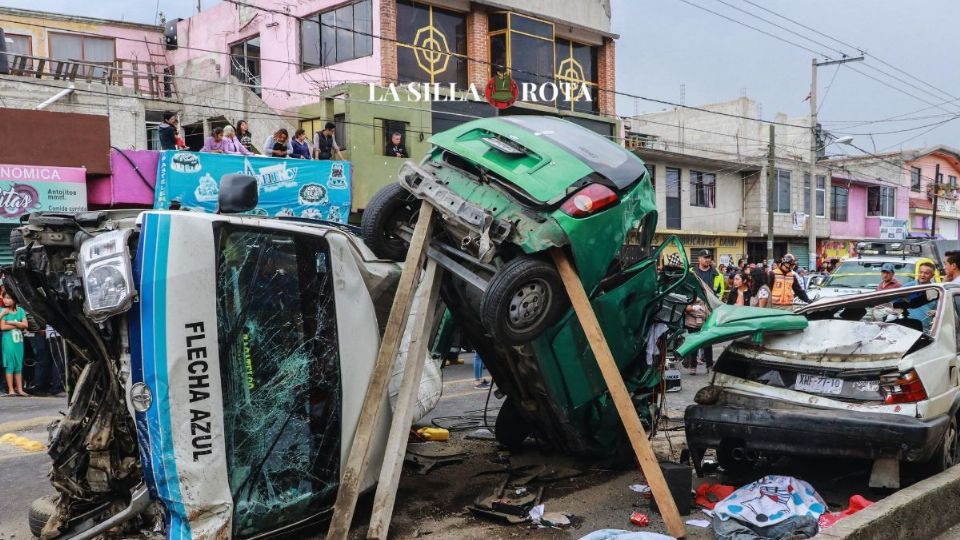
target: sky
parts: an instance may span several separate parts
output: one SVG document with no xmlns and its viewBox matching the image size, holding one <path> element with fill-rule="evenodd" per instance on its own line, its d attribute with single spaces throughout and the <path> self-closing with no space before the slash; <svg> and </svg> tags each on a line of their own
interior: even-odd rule
<svg viewBox="0 0 960 540">
<path fill-rule="evenodd" d="M 803 100 L 809 94 L 812 58 L 856 56 L 861 48 L 866 54 L 866 61 L 818 68 L 819 122 L 837 137 L 852 134 L 856 145 L 871 152 L 943 144 L 960 147 L 960 109 L 960 43 L 954 26 L 960 18 L 960 2 L 953 0 L 924 0 L 918 3 L 889 0 L 612 0 L 612 31 L 620 35 L 617 45 L 617 92 L 694 105 L 732 100 L 745 95 L 761 103 L 763 119 L 772 119 L 779 111 L 795 117 L 809 114 L 809 104 Z M 158 7 L 167 18 L 187 17 L 196 12 L 197 0 L 0 0 L 1 5 L 147 23 L 156 22 Z M 665 106 L 620 95 L 617 104 L 620 116 L 662 110 Z M 694 4 L 756 27 L 813 50 L 809 51 L 689 5 Z M 846 46 L 779 17 L 777 13 L 828 36 L 842 40 Z M 799 36 L 751 16 L 757 15 L 796 32 Z M 896 120 L 857 125 L 853 122 L 884 120 L 900 115 Z M 221 0 L 199 0 L 204 9 Z M 891 88 L 854 70 L 885 81 Z"/>
<path fill-rule="evenodd" d="M 744 0 L 686 0 L 822 53 L 816 54 L 697 8 L 681 0 L 612 0 L 612 30 L 620 36 L 617 42 L 617 91 L 676 102 L 694 105 L 733 100 L 745 95 L 761 103 L 763 119 L 771 119 L 780 111 L 791 117 L 809 116 L 809 103 L 803 100 L 810 92 L 812 58 L 839 58 L 844 50 L 850 57 L 859 55 L 856 49 L 838 43 L 760 9 L 758 5 L 866 52 L 865 61 L 818 68 L 819 121 L 825 129 L 838 136 L 853 134 L 855 145 L 872 152 L 946 144 L 960 148 L 960 117 L 960 99 L 942 106 L 960 95 L 960 43 L 954 26 L 960 18 L 960 3 L 955 0 L 926 0 L 917 3 L 894 0 L 750 0 L 755 6 Z M 618 114 L 625 115 L 663 110 L 666 106 L 622 96 L 618 98 Z M 931 118 L 853 126 L 850 122 L 886 119 L 911 112 L 897 120 L 919 117 Z M 820 43 L 813 43 L 749 15 L 761 16 Z M 912 98 L 852 70 L 860 71 L 916 96 Z M 924 134 L 933 127 L 886 134 L 939 122 L 945 123 Z M 925 81 L 948 94 L 923 85 Z"/>
</svg>

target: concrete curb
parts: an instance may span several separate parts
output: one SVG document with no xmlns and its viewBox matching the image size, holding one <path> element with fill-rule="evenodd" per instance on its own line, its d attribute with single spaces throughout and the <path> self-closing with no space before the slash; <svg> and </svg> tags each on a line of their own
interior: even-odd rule
<svg viewBox="0 0 960 540">
<path fill-rule="evenodd" d="M 960 465 L 903 489 L 859 512 L 842 520 L 815 536 L 813 540 L 929 540 L 946 531 L 960 520 L 957 510 L 960 506 Z"/>
<path fill-rule="evenodd" d="M 60 416 L 39 416 L 21 420 L 17 420 L 1 423 L 0 424 L 0 434 L 11 432 L 22 431 L 32 429 L 38 427 L 45 426 L 51 422 L 62 417 Z"/>
</svg>

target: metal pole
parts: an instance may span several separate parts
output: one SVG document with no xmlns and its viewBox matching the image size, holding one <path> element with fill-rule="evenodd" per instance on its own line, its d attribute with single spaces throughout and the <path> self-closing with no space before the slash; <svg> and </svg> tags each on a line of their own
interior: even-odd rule
<svg viewBox="0 0 960 540">
<path fill-rule="evenodd" d="M 931 238 L 936 238 L 936 225 L 938 201 L 938 195 L 940 180 L 940 164 L 937 162 L 935 171 L 933 187 L 933 202 L 932 217 L 930 229 Z"/>
<path fill-rule="evenodd" d="M 774 215 L 776 194 L 775 144 L 775 125 L 769 124 L 769 142 L 767 172 L 767 188 L 768 192 L 767 211 L 768 220 L 767 225 L 767 258 L 768 264 L 774 260 Z"/>
<path fill-rule="evenodd" d="M 818 63 L 816 58 L 812 59 L 812 65 L 810 99 L 811 123 L 810 163 L 809 167 L 810 181 L 809 191 L 810 209 L 808 219 L 808 252 L 809 260 L 808 267 L 815 263 L 817 250 L 816 245 L 816 196 L 817 188 L 816 167 L 818 146 L 817 133 L 817 67 L 858 61 L 862 61 L 865 57 L 845 58 Z M 824 206 L 826 211 L 826 200 Z"/>
<path fill-rule="evenodd" d="M 817 252 L 816 243 L 816 166 L 818 145 L 817 136 L 817 62 L 815 57 L 811 65 L 810 115 L 811 126 L 810 157 L 809 171 L 810 181 L 808 193 L 810 202 L 809 213 L 807 217 L 808 227 L 808 268 L 812 271 L 814 270 L 815 258 Z"/>
</svg>

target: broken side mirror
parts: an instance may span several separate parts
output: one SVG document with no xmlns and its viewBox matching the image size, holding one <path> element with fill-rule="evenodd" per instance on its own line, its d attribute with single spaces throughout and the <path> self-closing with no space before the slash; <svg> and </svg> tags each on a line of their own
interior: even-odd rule
<svg viewBox="0 0 960 540">
<path fill-rule="evenodd" d="M 258 201 L 258 184 L 256 176 L 243 174 L 228 174 L 221 177 L 219 190 L 217 214 L 233 214 L 249 212 L 257 207 Z"/>
</svg>

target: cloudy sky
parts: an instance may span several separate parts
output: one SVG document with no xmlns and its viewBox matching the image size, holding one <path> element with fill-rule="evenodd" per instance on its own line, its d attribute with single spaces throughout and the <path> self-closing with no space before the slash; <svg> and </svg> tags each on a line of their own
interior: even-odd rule
<svg viewBox="0 0 960 540">
<path fill-rule="evenodd" d="M 953 0 L 924 0 L 920 2 L 885 0 L 613 0 L 613 31 L 619 34 L 617 83 L 619 92 L 679 102 L 682 96 L 688 106 L 735 99 L 744 94 L 760 102 L 764 119 L 783 111 L 792 117 L 808 114 L 809 105 L 803 100 L 809 92 L 811 59 L 858 54 L 858 48 L 866 52 L 867 60 L 839 67 L 827 66 L 819 69 L 820 119 L 825 128 L 838 135 L 854 134 L 856 145 L 872 151 L 944 143 L 960 147 L 960 93 L 960 42 L 954 26 L 960 18 L 960 2 Z M 168 17 L 188 17 L 196 11 L 197 0 L 1 0 L 3 5 L 141 22 L 154 23 L 158 9 Z M 617 111 L 622 115 L 660 110 L 664 106 L 620 96 Z M 787 43 L 722 17 L 723 15 L 795 43 Z M 199 0 L 205 9 L 221 0 Z M 810 28 L 798 26 L 780 15 Z M 785 28 L 762 21 L 758 16 Z"/>
<path fill-rule="evenodd" d="M 950 120 L 960 114 L 960 44 L 954 25 L 960 15 L 960 3 L 955 0 L 925 0 L 919 3 L 890 0 L 643 0 L 613 0 L 613 30 L 621 36 L 617 44 L 617 91 L 679 102 L 682 86 L 686 105 L 727 101 L 745 94 L 761 103 L 763 118 L 771 119 L 779 111 L 794 117 L 809 114 L 809 104 L 803 100 L 809 94 L 812 57 L 858 56 L 858 47 L 866 53 L 866 61 L 819 68 L 820 122 L 834 134 L 855 134 L 854 144 L 870 151 L 944 143 L 960 147 L 960 119 Z M 617 111 L 622 114 L 662 110 L 664 106 L 620 96 Z M 720 16 L 732 18 L 797 44 L 789 44 Z M 898 121 L 857 125 L 851 121 L 874 121 L 899 116 Z M 797 33 L 794 34 L 758 19 L 754 14 Z M 811 28 L 796 26 L 778 14 Z M 848 44 L 842 44 L 817 34 L 813 30 Z M 796 45 L 818 51 L 817 55 Z M 716 12 L 711 14 L 690 4 Z"/>
</svg>

